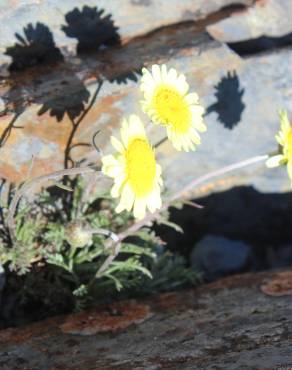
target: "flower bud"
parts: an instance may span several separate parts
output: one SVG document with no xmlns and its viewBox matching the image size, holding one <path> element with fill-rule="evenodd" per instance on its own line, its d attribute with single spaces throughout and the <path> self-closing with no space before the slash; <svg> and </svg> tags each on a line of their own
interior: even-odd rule
<svg viewBox="0 0 292 370">
<path fill-rule="evenodd" d="M 81 248 L 87 245 L 92 243 L 92 234 L 88 229 L 85 224 L 81 221 L 73 221 L 68 224 L 66 231 L 66 239 L 71 246 L 75 248 Z"/>
</svg>

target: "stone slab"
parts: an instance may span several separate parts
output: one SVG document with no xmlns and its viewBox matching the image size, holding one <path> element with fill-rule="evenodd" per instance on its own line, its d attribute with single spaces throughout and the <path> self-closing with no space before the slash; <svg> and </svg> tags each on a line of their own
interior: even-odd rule
<svg viewBox="0 0 292 370">
<path fill-rule="evenodd" d="M 61 369 L 79 370 L 83 369 L 106 370 L 157 370 L 166 369 L 173 370 L 214 369 L 231 370 L 288 368 L 292 366 L 291 340 L 292 336 L 291 311 L 292 295 L 285 290 L 284 284 L 291 284 L 291 270 L 280 273 L 270 272 L 232 276 L 192 290 L 176 293 L 167 293 L 150 297 L 137 304 L 138 317 L 147 306 L 151 311 L 151 316 L 128 327 L 129 316 L 125 315 L 125 324 L 123 327 L 124 311 L 117 315 L 116 304 L 112 310 L 109 304 L 105 314 L 107 321 L 107 332 L 102 325 L 100 333 L 83 336 L 85 327 L 98 320 L 93 309 L 68 317 L 58 317 L 24 327 L 0 331 L 0 365 L 2 370 L 19 369 L 36 369 L 40 370 Z M 83 326 L 80 333 L 71 334 L 63 330 L 65 322 L 68 328 L 68 320 L 75 329 Z M 135 322 L 135 303 L 119 302 L 120 307 L 131 307 L 131 320 Z M 267 290 L 267 282 L 270 286 L 277 281 L 277 296 L 272 296 L 271 288 Z M 119 321 L 120 330 L 116 332 L 116 324 L 108 325 L 111 315 L 113 324 Z M 82 314 L 82 324 L 79 319 Z"/>
<path fill-rule="evenodd" d="M 228 43 L 238 42 L 262 37 L 279 38 L 292 33 L 291 16 L 292 18 L 292 2 L 289 0 L 262 0 L 255 3 L 254 6 L 250 7 L 244 11 L 235 13 L 230 17 L 219 21 L 207 27 L 209 33 L 218 40 Z"/>
<path fill-rule="evenodd" d="M 82 22 L 82 18 L 85 14 L 84 7 L 91 9 L 97 20 L 105 21 L 106 17 L 110 16 L 112 21 L 118 29 L 118 32 L 123 42 L 138 35 L 144 34 L 158 28 L 177 23 L 188 21 L 194 21 L 204 18 L 210 14 L 216 12 L 222 8 L 236 4 L 236 6 L 248 6 L 253 4 L 254 0 L 212 0 L 186 0 L 182 1 L 178 0 L 110 0 L 75 0 L 31 0 L 27 1 L 15 0 L 1 0 L 0 5 L 0 21 L 2 25 L 0 37 L 0 64 L 4 63 L 10 63 L 10 57 L 4 55 L 7 48 L 11 46 L 16 40 L 14 35 L 17 33 L 21 35 L 24 28 L 31 24 L 34 26 L 38 22 L 47 27 L 53 38 L 58 48 L 62 49 L 62 54 L 71 56 L 75 54 L 75 50 L 77 41 L 76 38 L 72 38 L 61 28 L 67 24 L 65 17 L 74 10 L 79 9 L 77 26 L 79 35 L 95 37 L 97 35 L 89 34 L 97 28 L 90 28 L 90 18 Z M 99 15 L 93 10 L 97 7 L 105 12 Z"/>
<path fill-rule="evenodd" d="M 111 134 L 117 134 L 122 118 L 132 113 L 140 114 L 147 123 L 147 118 L 142 115 L 139 104 L 141 97 L 138 85 L 139 76 L 137 72 L 143 64 L 165 63 L 170 67 L 174 67 L 185 74 L 193 90 L 198 92 L 206 111 L 207 132 L 202 135 L 202 143 L 195 152 L 186 153 L 176 152 L 167 140 L 158 147 L 158 158 L 163 166 L 167 187 L 174 192 L 198 176 L 233 162 L 257 155 L 261 155 L 276 150 L 274 138 L 279 126 L 277 111 L 282 108 L 292 112 L 291 100 L 292 50 L 284 50 L 276 54 L 266 54 L 243 60 L 227 47 L 209 37 L 200 25 L 184 24 L 179 27 L 163 29 L 145 37 L 137 38 L 123 47 L 100 52 L 94 55 L 73 59 L 69 62 L 59 63 L 57 67 L 41 67 L 22 73 L 11 74 L 0 86 L 0 90 L 7 107 L 7 113 L 0 118 L 1 130 L 0 135 L 5 138 L 5 144 L 1 149 L 0 170 L 4 178 L 18 182 L 26 178 L 32 155 L 35 159 L 32 175 L 34 176 L 62 168 L 64 164 L 64 154 L 73 128 L 72 121 L 77 122 L 89 103 L 90 108 L 73 135 L 71 156 L 76 162 L 88 154 L 92 136 L 99 129 L 97 143 L 104 152 L 109 152 L 108 139 Z M 284 169 L 268 170 L 262 165 L 255 165 L 201 187 L 197 195 L 209 193 L 218 188 L 227 188 L 241 184 L 252 184 L 262 192 L 289 191 L 290 185 Z M 149 124 L 147 129 L 154 144 L 165 138 L 165 130 Z M 98 90 L 100 78 L 105 80 L 94 101 L 94 95 Z"/>
</svg>

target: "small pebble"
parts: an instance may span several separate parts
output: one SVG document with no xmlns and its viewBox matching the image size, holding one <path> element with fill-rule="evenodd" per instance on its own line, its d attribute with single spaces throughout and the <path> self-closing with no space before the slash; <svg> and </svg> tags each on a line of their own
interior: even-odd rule
<svg viewBox="0 0 292 370">
<path fill-rule="evenodd" d="M 203 276 L 206 281 L 213 281 L 219 278 L 234 273 L 242 272 L 247 265 L 250 259 L 251 247 L 242 241 L 237 241 L 218 236 L 214 236 L 208 235 L 199 241 L 194 248 L 191 255 L 191 264 L 196 270 L 203 273 Z"/>
</svg>

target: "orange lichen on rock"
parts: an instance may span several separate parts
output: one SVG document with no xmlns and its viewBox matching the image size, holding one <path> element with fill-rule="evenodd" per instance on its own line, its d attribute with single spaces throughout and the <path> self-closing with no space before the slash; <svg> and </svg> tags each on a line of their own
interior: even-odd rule
<svg viewBox="0 0 292 370">
<path fill-rule="evenodd" d="M 292 295 L 292 271 L 286 271 L 279 273 L 271 280 L 261 285 L 261 291 L 266 294 L 272 296 L 277 296 Z"/>
<path fill-rule="evenodd" d="M 48 336 L 53 332 L 55 332 L 58 325 L 62 322 L 63 318 L 62 316 L 57 316 L 59 317 L 54 317 L 38 322 L 31 324 L 26 325 L 22 327 L 10 328 L 4 330 L 0 330 L 0 349 L 4 344 L 11 343 L 20 343 L 27 342 L 30 338 L 39 337 L 44 337 Z"/>
<path fill-rule="evenodd" d="M 94 335 L 98 333 L 109 332 L 115 332 L 124 329 L 133 324 L 137 324 L 142 322 L 151 316 L 149 305 L 138 304 L 132 301 L 125 301 L 123 302 L 117 302 L 110 305 L 105 305 L 100 307 L 96 307 L 79 313 L 68 316 L 67 320 L 63 324 L 59 326 L 63 333 L 69 334 L 88 335 Z"/>
</svg>

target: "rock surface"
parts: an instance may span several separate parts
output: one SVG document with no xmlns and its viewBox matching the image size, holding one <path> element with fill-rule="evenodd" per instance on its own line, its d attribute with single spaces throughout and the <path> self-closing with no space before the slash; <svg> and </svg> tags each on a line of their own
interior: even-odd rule
<svg viewBox="0 0 292 370">
<path fill-rule="evenodd" d="M 215 38 L 223 42 L 229 43 L 236 42 L 263 37 L 279 38 L 292 33 L 292 26 L 290 21 L 292 13 L 292 2 L 289 0 L 262 0 L 255 3 L 254 6 L 250 7 L 245 11 L 237 12 L 230 17 L 215 23 L 215 24 L 208 26 L 208 32 Z"/>
<path fill-rule="evenodd" d="M 278 293 L 277 297 L 265 294 L 260 288 L 267 289 L 267 285 L 279 280 L 284 274 L 268 273 L 238 275 L 223 279 L 196 289 L 179 293 L 167 293 L 147 299 L 142 303 L 149 307 L 153 315 L 139 324 L 135 324 L 116 333 L 109 332 L 90 336 L 75 335 L 62 332 L 60 328 L 67 318 L 63 317 L 54 318 L 22 328 L 4 330 L 0 332 L 0 365 L 3 370 L 26 368 L 42 370 L 54 369 L 137 370 L 152 370 L 169 369 L 174 370 L 213 369 L 224 370 L 265 369 L 288 368 L 292 366 L 291 340 L 292 333 L 290 309 L 292 302 L 292 295 L 282 295 Z M 286 271 L 285 276 L 285 285 L 291 278 L 291 271 Z M 117 313 L 108 307 L 107 314 L 117 318 Z M 87 315 L 93 315 L 91 310 Z"/>
<path fill-rule="evenodd" d="M 255 0 L 195 0 L 174 0 L 170 1 L 166 0 L 155 1 L 151 0 L 123 0 L 122 5 L 120 0 L 98 0 L 65 0 L 61 1 L 55 0 L 29 0 L 24 2 L 17 0 L 3 0 L 0 5 L 0 20 L 2 24 L 0 39 L 0 63 L 5 62 L 9 63 L 9 57 L 3 55 L 6 49 L 11 46 L 16 33 L 21 33 L 23 28 L 30 24 L 34 25 L 38 22 L 46 26 L 53 37 L 57 45 L 65 55 L 74 55 L 77 40 L 70 36 L 71 32 L 63 28 L 67 24 L 65 17 L 69 15 L 70 25 L 74 25 L 72 18 L 77 18 L 80 38 L 96 37 L 96 33 L 101 31 L 98 26 L 108 15 L 113 20 L 123 41 L 151 31 L 170 24 L 201 19 L 225 7 L 235 5 L 234 10 L 253 5 Z"/>
<path fill-rule="evenodd" d="M 247 244 L 240 241 L 232 240 L 223 237 L 207 235 L 196 244 L 191 254 L 191 263 L 195 270 L 200 272 L 203 274 L 203 278 L 207 281 L 213 281 L 221 277 L 240 272 L 244 270 L 248 265 L 251 253 L 251 247 Z"/>
<path fill-rule="evenodd" d="M 117 132 L 121 118 L 133 112 L 140 114 L 139 101 L 141 97 L 137 84 L 130 80 L 126 86 L 105 81 L 95 102 L 94 95 L 99 89 L 96 78 L 108 66 L 107 75 L 112 79 L 138 69 L 142 60 L 147 63 L 164 62 L 186 74 L 191 86 L 200 94 L 203 105 L 207 108 L 206 122 L 209 130 L 202 136 L 202 144 L 195 153 L 177 153 L 167 141 L 161 144 L 158 150 L 158 158 L 164 167 L 166 182 L 171 191 L 175 191 L 192 179 L 207 172 L 236 161 L 275 150 L 276 146 L 274 136 L 279 126 L 277 112 L 278 108 L 285 108 L 291 111 L 291 92 L 288 88 L 292 65 L 292 52 L 288 50 L 280 53 L 260 56 L 243 61 L 225 46 L 211 39 L 204 32 L 193 36 L 197 29 L 186 27 L 177 32 L 162 32 L 154 37 L 145 45 L 144 39 L 135 42 L 124 49 L 109 53 L 101 53 L 98 64 L 90 58 L 83 61 L 82 68 L 67 64 L 47 74 L 27 79 L 27 75 L 18 78 L 16 87 L 11 88 L 8 83 L 0 88 L 7 99 L 8 107 L 12 107 L 12 111 L 1 117 L 2 136 L 3 142 L 0 170 L 3 177 L 13 181 L 20 181 L 25 178 L 31 161 L 31 156 L 35 157 L 33 172 L 34 176 L 62 168 L 69 157 L 68 153 L 70 148 L 70 157 L 77 161 L 88 154 L 92 135 L 99 129 L 98 145 L 107 153 L 110 149 L 103 146 L 108 140 L 110 135 Z M 285 169 L 268 170 L 262 165 L 248 168 L 200 188 L 198 194 L 206 194 L 218 187 L 225 188 L 252 181 L 260 191 L 287 191 L 290 186 Z M 165 131 L 149 125 L 149 133 L 154 143 L 158 142 L 164 137 Z M 75 130 L 71 121 L 77 122 L 89 100 L 93 101 L 93 105 Z M 75 136 L 70 142 L 72 130 Z"/>
<path fill-rule="evenodd" d="M 58 39 L 42 26 L 40 15 L 58 13 L 58 17 L 49 16 L 52 29 L 59 30 L 54 25 L 72 6 L 72 2 L 65 1 L 46 12 L 48 2 L 42 1 L 39 7 L 33 0 L 27 7 L 28 12 L 23 15 L 21 3 L 3 13 L 12 18 L 22 14 L 24 23 L 30 20 L 25 18 L 33 15 L 38 26 L 26 26 L 26 37 L 32 39 L 31 45 L 21 44 L 22 34 L 18 36 L 19 45 L 10 44 L 9 55 L 13 57 L 12 70 L 0 83 L 0 94 L 5 104 L 5 111 L 0 114 L 0 129 L 1 146 L 0 176 L 12 182 L 21 182 L 27 177 L 33 155 L 34 161 L 32 177 L 63 168 L 90 155 L 93 160 L 98 161 L 90 147 L 93 134 L 100 129 L 97 144 L 107 154 L 111 149 L 108 144 L 110 135 L 118 133 L 121 119 L 131 113 L 138 113 L 147 121 L 141 113 L 139 102 L 141 98 L 138 84 L 140 67 L 157 63 L 166 63 L 185 74 L 193 90 L 197 91 L 206 110 L 206 122 L 209 130 L 202 135 L 202 144 L 195 153 L 177 153 L 168 142 L 163 142 L 157 150 L 158 158 L 164 169 L 165 182 L 170 191 L 175 192 L 196 177 L 236 161 L 276 150 L 274 136 L 279 126 L 277 112 L 280 108 L 292 111 L 291 99 L 292 53 L 289 48 L 276 54 L 255 55 L 244 61 L 225 45 L 212 39 L 205 31 L 208 26 L 231 13 L 225 10 L 215 14 L 211 12 L 233 3 L 232 1 L 183 2 L 176 13 L 171 10 L 176 1 L 165 7 L 166 13 L 157 10 L 155 1 L 149 7 L 145 1 L 133 1 L 114 9 L 116 2 L 101 3 L 106 13 L 112 13 L 112 20 L 103 20 L 101 30 L 106 31 L 106 39 L 97 37 L 91 46 L 98 52 L 94 54 L 79 54 L 67 59 L 59 49 L 61 45 Z M 253 183 L 258 190 L 284 192 L 291 188 L 284 169 L 268 170 L 261 163 L 202 186 L 191 195 L 199 196 L 212 192 L 216 189 L 227 189 L 236 185 Z M 125 31 L 121 20 L 128 5 L 138 17 L 125 18 L 124 25 L 129 23 L 129 19 L 139 19 L 140 32 L 136 24 L 132 34 Z M 88 46 L 85 41 L 89 39 L 69 27 L 76 17 L 75 13 L 67 19 L 71 41 L 75 39 L 81 49 Z M 148 132 L 154 144 L 165 140 L 165 130 L 149 125 Z M 139 12 L 146 13 L 152 18 L 152 10 L 159 19 L 158 23 L 140 22 Z M 250 5 L 257 2 L 239 1 L 238 4 Z M 53 66 L 45 64 L 49 55 L 52 60 Z M 128 37 L 128 41 L 121 46 L 119 40 Z M 173 17 L 162 20 L 169 12 Z M 150 33 L 144 28 L 144 24 L 152 29 Z M 25 25 L 18 22 L 12 23 L 21 27 Z M 27 68 L 23 71 L 15 71 L 21 67 Z M 3 39 L 11 41 L 11 35 Z M 184 22 L 191 19 L 197 22 Z M 142 36 L 132 38 L 133 34 Z M 41 42 L 44 36 L 47 42 Z"/>
</svg>

